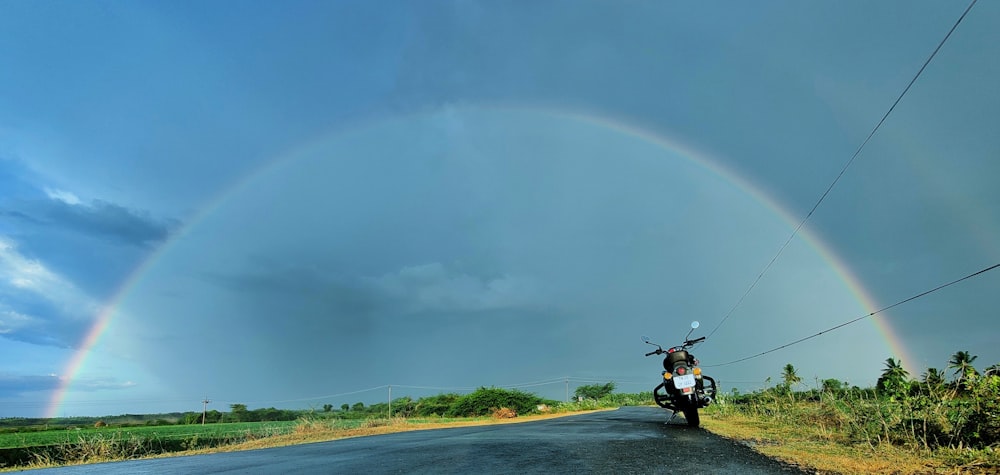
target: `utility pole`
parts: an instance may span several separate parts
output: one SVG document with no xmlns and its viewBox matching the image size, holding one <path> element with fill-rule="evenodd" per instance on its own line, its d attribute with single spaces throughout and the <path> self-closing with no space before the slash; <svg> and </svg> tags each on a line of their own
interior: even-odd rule
<svg viewBox="0 0 1000 475">
<path fill-rule="evenodd" d="M 207 404 L 211 402 L 206 396 L 204 400 L 202 401 L 203 403 L 203 410 L 202 425 L 206 424 L 205 423 L 207 410 Z"/>
<path fill-rule="evenodd" d="M 566 377 L 565 382 L 565 402 L 569 403 L 568 389 L 569 381 L 568 377 Z"/>
<path fill-rule="evenodd" d="M 391 399 L 392 401 L 391 394 L 391 385 L 388 385 L 388 416 L 391 420 L 391 413 L 392 415 L 391 408 Z"/>
</svg>

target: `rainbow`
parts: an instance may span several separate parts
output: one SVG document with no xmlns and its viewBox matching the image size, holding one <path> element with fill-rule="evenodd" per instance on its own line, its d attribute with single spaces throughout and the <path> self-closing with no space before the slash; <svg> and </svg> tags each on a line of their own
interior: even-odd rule
<svg viewBox="0 0 1000 475">
<path fill-rule="evenodd" d="M 170 248 L 231 198 L 249 188 L 255 181 L 330 139 L 379 124 L 391 117 L 380 117 L 330 131 L 291 149 L 251 171 L 217 194 L 130 273 L 118 290 L 96 316 L 94 323 L 66 364 L 58 388 L 53 392 L 43 417 L 53 417 L 57 414 L 74 380 L 85 365 L 88 356 L 97 344 L 116 314 L 118 308 L 129 293 L 160 260 Z M 474 109 L 485 110 L 534 112 L 557 118 L 572 120 L 603 127 L 652 144 L 675 153 L 732 184 L 773 211 L 793 229 L 801 222 L 770 195 L 746 179 L 720 164 L 716 160 L 676 139 L 623 120 L 580 109 L 559 109 L 534 106 L 500 105 L 476 105 Z M 817 235 L 807 227 L 803 227 L 798 234 L 835 272 L 858 302 L 869 312 L 873 312 L 880 307 L 843 260 Z M 914 361 L 885 318 L 870 318 L 894 356 L 902 360 L 904 367 L 912 371 L 909 365 Z M 427 111 L 411 114 L 418 117 Z"/>
</svg>

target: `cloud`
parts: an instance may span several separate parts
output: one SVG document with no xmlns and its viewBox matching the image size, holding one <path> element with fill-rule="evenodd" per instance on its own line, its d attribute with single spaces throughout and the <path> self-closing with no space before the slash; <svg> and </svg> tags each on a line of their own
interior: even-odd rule
<svg viewBox="0 0 1000 475">
<path fill-rule="evenodd" d="M 0 309 L 0 335 L 10 334 L 38 324 L 38 319 L 18 312 L 8 308 L 9 309 Z"/>
<path fill-rule="evenodd" d="M 137 386 L 136 382 L 130 381 L 120 381 L 114 378 L 79 378 L 73 380 L 73 389 L 79 391 L 117 390 L 120 389 L 125 389 Z"/>
<path fill-rule="evenodd" d="M 58 376 L 53 374 L 45 375 L 21 375 L 0 373 L 0 397 L 20 396 L 25 393 L 41 391 L 51 391 L 56 389 L 61 385 L 61 380 Z"/>
<path fill-rule="evenodd" d="M 351 277 L 337 276 L 335 270 L 289 263 L 281 264 L 259 264 L 247 270 L 227 273 L 212 272 L 204 274 L 208 281 L 218 284 L 243 296 L 265 296 L 296 300 L 308 299 L 314 302 L 322 302 L 325 309 L 351 314 L 396 312 L 401 308 L 409 312 L 473 312 L 521 308 L 540 302 L 540 287 L 534 279 L 504 275 L 483 277 L 450 269 L 440 263 L 434 262 L 428 264 L 405 266 L 395 271 L 375 277 Z"/>
<path fill-rule="evenodd" d="M 91 312 L 98 310 L 98 304 L 81 292 L 71 283 L 49 269 L 40 261 L 26 257 L 20 253 L 15 242 L 0 235 L 0 291 L 5 287 L 19 292 L 30 292 L 53 302 L 61 303 L 64 308 L 80 309 Z"/>
<path fill-rule="evenodd" d="M 74 203 L 62 197 L 54 198 L 39 210 L 52 224 L 65 227 L 84 234 L 111 238 L 117 241 L 140 246 L 163 241 L 169 236 L 172 228 L 176 226 L 176 222 L 161 222 L 152 218 L 146 213 L 137 211 L 112 203 L 100 200 L 93 200 L 90 204 Z"/>
<path fill-rule="evenodd" d="M 74 346 L 90 322 L 100 309 L 99 303 L 80 290 L 69 281 L 51 270 L 38 260 L 27 257 L 21 254 L 16 243 L 5 236 L 0 236 L 0 298 L 0 337 L 40 344 L 64 347 Z"/>
<path fill-rule="evenodd" d="M 62 190 L 55 190 L 47 187 L 43 189 L 50 199 L 61 201 L 67 204 L 72 205 L 79 205 L 83 202 L 74 194 L 70 192 Z"/>
<path fill-rule="evenodd" d="M 132 209 L 109 201 L 94 199 L 87 202 L 72 192 L 66 190 L 44 186 L 37 187 L 15 179 L 11 181 L 13 193 L 0 196 L 0 218 L 6 217 L 34 226 L 47 229 L 65 229 L 74 233 L 108 239 L 116 242 L 139 246 L 165 241 L 178 223 L 174 220 L 153 218 L 148 212 Z"/>
<path fill-rule="evenodd" d="M 40 375 L 31 375 L 4 373 L 0 373 L 0 398 L 21 396 L 27 393 L 56 390 L 64 384 L 64 379 L 54 374 Z M 119 381 L 113 378 L 78 378 L 73 381 L 73 389 L 80 391 L 93 391 L 127 389 L 137 385 L 131 381 Z"/>
<path fill-rule="evenodd" d="M 6 210 L 0 209 L 0 217 L 4 217 L 15 218 L 33 224 L 43 224 L 42 222 L 25 213 L 13 210 Z"/>
<path fill-rule="evenodd" d="M 371 285 L 393 299 L 403 302 L 413 311 L 482 311 L 521 307 L 537 302 L 539 290 L 537 283 L 530 279 L 503 275 L 490 278 L 485 278 L 449 270 L 439 263 L 431 263 L 422 265 L 403 267 L 399 271 L 368 280 Z"/>
</svg>

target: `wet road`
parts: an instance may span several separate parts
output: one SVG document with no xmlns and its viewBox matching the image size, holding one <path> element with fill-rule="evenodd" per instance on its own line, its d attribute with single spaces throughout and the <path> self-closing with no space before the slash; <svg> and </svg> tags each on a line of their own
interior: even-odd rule
<svg viewBox="0 0 1000 475">
<path fill-rule="evenodd" d="M 408 432 L 250 451 L 131 461 L 31 471 L 32 474 L 160 474 L 395 473 L 700 473 L 779 474 L 804 473 L 763 456 L 740 444 L 714 435 L 702 429 L 689 429 L 680 416 L 668 423 L 669 413 L 659 408 L 627 407 L 622 409 L 523 423 Z"/>
</svg>

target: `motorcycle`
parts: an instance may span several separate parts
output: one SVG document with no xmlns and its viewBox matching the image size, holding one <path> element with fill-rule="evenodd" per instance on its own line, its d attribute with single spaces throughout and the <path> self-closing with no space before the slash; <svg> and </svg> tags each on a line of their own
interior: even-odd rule
<svg viewBox="0 0 1000 475">
<path fill-rule="evenodd" d="M 698 427 L 700 423 L 698 409 L 710 405 L 717 392 L 717 387 L 714 379 L 702 373 L 698 360 L 686 350 L 703 341 L 706 337 L 688 340 L 692 332 L 699 327 L 699 322 L 695 321 L 691 323 L 691 329 L 682 344 L 665 350 L 660 345 L 651 342 L 647 336 L 642 337 L 643 342 L 658 347 L 644 356 L 665 354 L 663 362 L 662 382 L 654 388 L 653 394 L 655 403 L 664 409 L 673 410 L 673 416 L 682 411 L 689 427 Z"/>
</svg>

